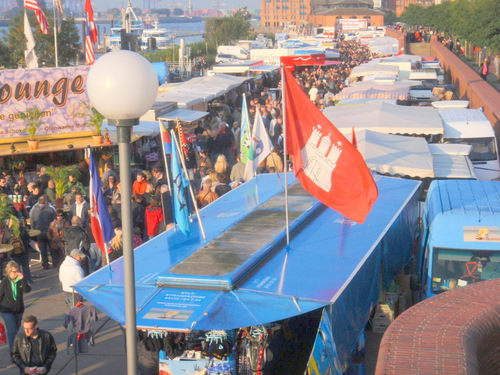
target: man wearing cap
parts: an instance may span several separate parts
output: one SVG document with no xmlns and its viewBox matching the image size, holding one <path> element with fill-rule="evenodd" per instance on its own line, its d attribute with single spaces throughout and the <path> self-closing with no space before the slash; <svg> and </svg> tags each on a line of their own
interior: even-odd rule
<svg viewBox="0 0 500 375">
<path fill-rule="evenodd" d="M 77 249 L 73 249 L 66 257 L 59 270 L 59 277 L 65 296 L 65 300 L 67 305 L 70 310 L 75 306 L 75 304 L 83 300 L 81 296 L 77 293 L 76 293 L 72 287 L 74 285 L 84 278 L 84 272 L 80 264 L 80 262 L 87 256 Z"/>
</svg>

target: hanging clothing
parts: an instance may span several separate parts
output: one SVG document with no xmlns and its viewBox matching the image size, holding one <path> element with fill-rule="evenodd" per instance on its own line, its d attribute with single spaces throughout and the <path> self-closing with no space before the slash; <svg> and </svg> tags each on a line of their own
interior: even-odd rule
<svg viewBox="0 0 500 375">
<path fill-rule="evenodd" d="M 87 333 L 90 329 L 90 323 L 98 320 L 97 312 L 94 306 L 76 306 L 69 311 L 65 316 L 64 327 L 67 328 L 71 322 L 73 332 L 79 334 Z"/>
</svg>

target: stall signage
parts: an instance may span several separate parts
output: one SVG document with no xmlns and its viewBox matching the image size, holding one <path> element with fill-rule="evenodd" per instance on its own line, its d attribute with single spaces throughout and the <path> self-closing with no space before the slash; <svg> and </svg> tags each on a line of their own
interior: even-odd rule
<svg viewBox="0 0 500 375">
<path fill-rule="evenodd" d="M 44 138 L 54 134 L 93 131 L 92 127 L 87 125 L 86 108 L 84 103 L 88 103 L 88 97 L 86 91 L 86 83 L 89 67 L 65 67 L 63 68 L 21 69 L 0 71 L 0 138 L 7 139 L 22 137 L 27 137 L 24 120 L 20 117 L 22 113 L 35 106 L 42 112 L 41 120 L 43 124 L 37 129 L 37 136 Z"/>
</svg>

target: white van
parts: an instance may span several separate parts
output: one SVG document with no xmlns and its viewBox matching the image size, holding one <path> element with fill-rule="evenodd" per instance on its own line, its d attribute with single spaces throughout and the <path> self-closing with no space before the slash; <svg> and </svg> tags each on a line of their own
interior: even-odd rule
<svg viewBox="0 0 500 375">
<path fill-rule="evenodd" d="M 236 56 L 239 59 L 249 59 L 250 57 L 250 52 L 246 49 L 240 46 L 219 46 L 217 49 L 217 53 L 219 54 L 232 55 Z"/>
<path fill-rule="evenodd" d="M 500 164 L 497 147 L 497 142 L 493 127 L 481 109 L 447 109 L 445 110 L 439 110 L 443 123 L 444 130 L 443 139 L 443 143 L 468 144 L 472 146 L 470 158 L 473 163 L 478 179 L 483 180 L 500 180 Z"/>
</svg>

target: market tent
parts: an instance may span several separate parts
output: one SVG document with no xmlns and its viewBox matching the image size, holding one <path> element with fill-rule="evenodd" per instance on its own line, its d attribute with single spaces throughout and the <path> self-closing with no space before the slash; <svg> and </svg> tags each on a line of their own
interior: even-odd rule
<svg viewBox="0 0 500 375">
<path fill-rule="evenodd" d="M 335 332 L 348 347 L 352 347 L 378 299 L 380 279 L 385 287 L 409 260 L 411 249 L 405 242 L 409 237 L 413 241 L 416 227 L 393 224 L 413 222 L 414 210 L 407 208 L 408 202 L 416 198 L 419 182 L 381 176 L 377 178 L 379 197 L 363 225 L 357 225 L 333 210 L 325 207 L 305 192 L 293 177 L 289 175 L 290 214 L 292 237 L 289 248 L 283 244 L 285 233 L 284 193 L 279 178 L 273 174 L 262 174 L 228 193 L 200 211 L 208 241 L 203 240 L 195 218 L 192 225 L 190 238 L 185 237 L 180 230 L 171 229 L 135 249 L 137 327 L 152 327 L 179 331 L 239 328 L 276 321 L 298 315 L 335 303 L 350 314 L 338 317 L 341 327 L 336 327 Z M 100 269 L 77 284 L 74 288 L 95 306 L 120 323 L 125 324 L 123 259 L 119 258 L 108 267 Z M 209 252 L 219 241 L 223 247 L 222 236 L 229 240 L 226 250 Z M 249 256 L 244 250 L 254 245 L 263 246 Z M 243 260 L 243 264 L 231 271 L 222 271 Z"/>
<path fill-rule="evenodd" d="M 355 85 L 344 88 L 340 93 L 334 96 L 334 100 L 338 100 L 349 97 L 356 98 L 365 98 L 363 97 L 386 99 L 395 99 L 404 100 L 409 97 L 410 85 L 378 84 L 366 83 L 368 84 Z"/>
<path fill-rule="evenodd" d="M 432 107 L 403 106 L 378 100 L 355 106 L 335 106 L 327 107 L 322 113 L 343 133 L 349 133 L 353 126 L 356 130 L 361 129 L 368 129 L 382 133 L 401 134 L 432 135 L 436 135 L 443 134 L 443 125 L 438 111 Z"/>
<path fill-rule="evenodd" d="M 159 120 L 174 120 L 178 119 L 184 122 L 193 122 L 198 120 L 209 114 L 208 112 L 183 109 L 175 109 L 175 110 L 159 116 Z"/>
<path fill-rule="evenodd" d="M 471 145 L 455 144 L 430 144 L 428 145 L 433 158 L 433 162 L 434 174 L 436 178 L 449 178 L 472 179 L 477 179 L 473 165 L 469 157 L 472 147 Z"/>
<path fill-rule="evenodd" d="M 385 65 L 361 64 L 361 65 L 354 67 L 349 77 L 353 78 L 365 76 L 377 75 L 394 76 L 398 76 L 399 70 L 398 66 Z"/>
<path fill-rule="evenodd" d="M 394 54 L 399 52 L 399 44 L 398 39 L 386 36 L 384 37 L 380 37 L 368 39 L 363 39 L 362 44 L 367 45 L 370 49 L 372 53 L 386 54 Z"/>
<path fill-rule="evenodd" d="M 355 131 L 358 144 L 358 149 L 364 158 L 368 168 L 378 173 L 392 175 L 416 177 L 421 178 L 434 177 L 433 163 L 433 159 L 427 143 L 424 138 L 386 134 L 364 129 Z"/>
<path fill-rule="evenodd" d="M 173 88 L 168 91 L 164 91 L 159 93 L 156 99 L 157 102 L 177 102 L 178 107 L 183 108 L 188 108 L 200 103 L 206 102 L 223 95 L 230 91 L 232 89 L 237 87 L 247 80 L 251 79 L 251 77 L 240 77 L 224 74 L 218 74 L 213 76 L 203 77 L 198 77 L 174 86 Z"/>
</svg>

